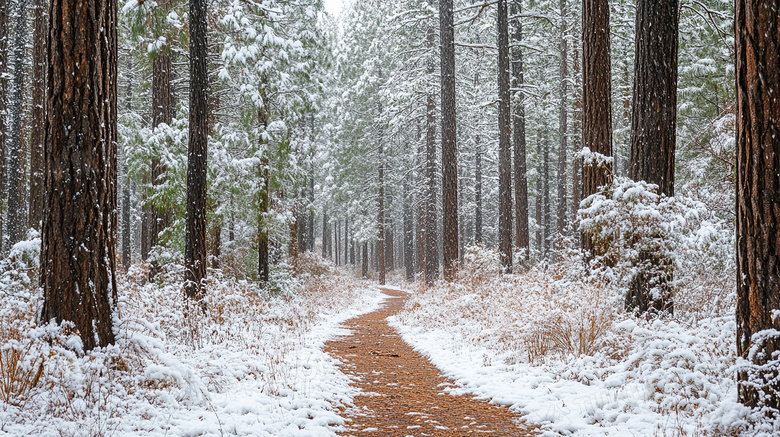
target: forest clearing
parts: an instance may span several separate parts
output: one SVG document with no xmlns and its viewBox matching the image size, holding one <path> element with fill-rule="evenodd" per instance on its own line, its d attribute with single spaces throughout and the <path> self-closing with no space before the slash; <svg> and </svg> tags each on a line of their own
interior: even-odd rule
<svg viewBox="0 0 780 437">
<path fill-rule="evenodd" d="M 19 436 L 504 436 L 780 436 L 780 37 L 780 0 L 0 0 L 0 435 Z"/>
</svg>

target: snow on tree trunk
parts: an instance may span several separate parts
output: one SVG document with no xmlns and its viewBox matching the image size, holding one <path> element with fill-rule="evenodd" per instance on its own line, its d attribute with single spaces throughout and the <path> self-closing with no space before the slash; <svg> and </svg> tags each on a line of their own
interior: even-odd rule
<svg viewBox="0 0 780 437">
<path fill-rule="evenodd" d="M 45 143 L 45 196 L 42 232 L 41 273 L 44 301 L 41 311 L 41 321 L 72 321 L 79 332 L 85 351 L 114 342 L 112 312 L 117 296 L 115 274 L 115 247 L 114 234 L 116 196 L 115 191 L 117 116 L 116 109 L 117 87 L 117 4 L 111 0 L 97 0 L 90 2 L 71 0 L 51 0 L 47 57 L 47 114 Z"/>
<path fill-rule="evenodd" d="M 780 347 L 780 281 L 780 268 L 778 230 L 780 193 L 780 107 L 777 103 L 780 88 L 780 0 L 737 0 L 736 5 L 737 153 L 737 353 L 745 362 L 738 373 L 739 401 L 748 406 L 772 408 L 775 415 L 780 408 L 780 360 L 776 357 Z"/>
</svg>

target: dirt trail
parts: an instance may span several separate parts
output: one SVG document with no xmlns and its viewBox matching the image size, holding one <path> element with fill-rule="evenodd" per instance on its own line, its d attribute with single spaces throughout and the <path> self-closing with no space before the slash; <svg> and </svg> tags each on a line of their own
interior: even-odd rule
<svg viewBox="0 0 780 437">
<path fill-rule="evenodd" d="M 519 425 L 518 417 L 505 408 L 466 396 L 453 396 L 443 392 L 442 388 L 454 383 L 443 377 L 435 366 L 405 343 L 394 329 L 389 326 L 385 319 L 402 309 L 407 294 L 396 290 L 383 289 L 391 298 L 377 311 L 352 319 L 345 324 L 354 334 L 327 343 L 324 350 L 342 362 L 342 371 L 356 378 L 356 384 L 363 392 L 354 399 L 355 407 L 340 411 L 340 415 L 347 418 L 348 431 L 341 433 L 345 436 L 405 437 L 410 436 L 458 436 L 484 434 L 506 437 L 537 435 L 532 431 Z"/>
</svg>

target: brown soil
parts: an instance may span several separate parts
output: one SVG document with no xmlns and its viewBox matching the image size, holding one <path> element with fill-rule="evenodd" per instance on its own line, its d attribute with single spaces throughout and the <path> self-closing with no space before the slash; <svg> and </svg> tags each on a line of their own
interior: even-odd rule
<svg viewBox="0 0 780 437">
<path fill-rule="evenodd" d="M 326 343 L 325 351 L 342 362 L 341 370 L 354 378 L 354 384 L 363 391 L 354 400 L 355 406 L 338 412 L 346 418 L 348 430 L 340 434 L 346 436 L 404 437 L 409 436 L 460 436 L 476 434 L 490 434 L 498 436 L 530 436 L 536 434 L 529 428 L 523 427 L 518 417 L 505 408 L 468 396 L 454 396 L 444 393 L 443 387 L 454 385 L 452 380 L 443 377 L 435 366 L 405 343 L 395 330 L 384 319 L 396 313 L 403 307 L 407 294 L 399 291 L 382 289 L 391 297 L 380 310 L 349 320 L 345 324 L 354 334 Z"/>
</svg>

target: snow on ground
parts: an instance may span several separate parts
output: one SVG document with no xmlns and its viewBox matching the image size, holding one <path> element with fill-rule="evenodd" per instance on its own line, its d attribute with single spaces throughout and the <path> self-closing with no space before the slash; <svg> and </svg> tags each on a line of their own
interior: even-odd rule
<svg viewBox="0 0 780 437">
<path fill-rule="evenodd" d="M 356 390 L 349 386 L 349 378 L 338 370 L 336 361 L 322 351 L 324 341 L 347 332 L 338 325 L 349 318 L 377 309 L 384 297 L 377 289 L 341 273 L 300 275 L 286 281 L 293 292 L 283 292 L 277 296 L 260 295 L 251 284 L 216 277 L 211 280 L 206 315 L 198 307 L 186 309 L 179 282 L 162 277 L 159 284 L 140 285 L 147 271 L 135 268 L 121 284 L 119 310 L 116 319 L 117 345 L 83 355 L 78 337 L 55 325 L 35 327 L 34 318 L 41 294 L 30 287 L 23 270 L 5 266 L 2 282 L 6 296 L 0 308 L 0 435 L 75 436 L 121 435 L 182 436 L 250 435 L 255 436 L 331 436 L 344 421 L 332 410 L 336 404 L 349 403 Z M 171 277 L 180 277 L 180 272 L 173 271 Z"/>
<path fill-rule="evenodd" d="M 621 300 L 604 284 L 588 282 L 579 261 L 566 260 L 548 267 L 536 266 L 522 274 L 500 277 L 497 273 L 497 254 L 471 253 L 457 280 L 414 291 L 403 312 L 391 319 L 391 324 L 402 332 L 403 338 L 458 384 L 445 389 L 456 394 L 471 393 L 509 407 L 523 415 L 528 423 L 539 425 L 546 435 L 612 436 L 637 435 L 778 435 L 780 423 L 763 421 L 738 402 L 734 378 L 736 327 L 731 293 L 721 303 L 713 290 L 710 300 L 699 312 L 681 308 L 672 318 L 650 321 L 624 313 Z M 678 293 L 679 300 L 697 301 L 684 290 Z"/>
</svg>

